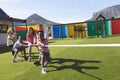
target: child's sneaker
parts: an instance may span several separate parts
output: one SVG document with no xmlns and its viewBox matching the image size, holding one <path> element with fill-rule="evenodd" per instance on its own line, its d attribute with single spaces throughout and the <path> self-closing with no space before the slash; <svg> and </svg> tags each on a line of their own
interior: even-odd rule
<svg viewBox="0 0 120 80">
<path fill-rule="evenodd" d="M 14 63 L 18 61 L 12 60 L 12 63 Z"/>
<path fill-rule="evenodd" d="M 18 55 L 17 58 L 18 60 L 21 59 Z"/>
<path fill-rule="evenodd" d="M 20 59 L 18 59 L 17 62 L 22 62 L 22 60 Z"/>
<path fill-rule="evenodd" d="M 42 68 L 42 69 L 41 73 L 44 74 L 46 74 L 46 68 Z"/>
</svg>

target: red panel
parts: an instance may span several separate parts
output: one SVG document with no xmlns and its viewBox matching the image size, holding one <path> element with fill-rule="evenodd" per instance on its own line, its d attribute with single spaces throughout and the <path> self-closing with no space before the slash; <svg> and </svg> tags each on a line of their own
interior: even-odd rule
<svg viewBox="0 0 120 80">
<path fill-rule="evenodd" d="M 16 31 L 25 31 L 26 29 L 27 28 L 20 27 L 16 27 Z"/>
<path fill-rule="evenodd" d="M 112 30 L 112 34 L 120 34 L 120 20 L 112 20 L 111 22 Z"/>
</svg>

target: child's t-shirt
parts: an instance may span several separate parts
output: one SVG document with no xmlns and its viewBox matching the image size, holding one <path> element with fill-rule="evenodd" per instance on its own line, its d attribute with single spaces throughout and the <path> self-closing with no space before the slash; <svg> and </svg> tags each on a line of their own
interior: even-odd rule
<svg viewBox="0 0 120 80">
<path fill-rule="evenodd" d="M 48 45 L 48 40 L 46 39 L 42 40 L 37 40 L 37 43 L 39 51 L 49 52 L 49 51 L 48 47 L 44 47 L 46 46 L 43 47 L 41 44 L 40 46 L 41 43 L 45 45 Z"/>
<path fill-rule="evenodd" d="M 13 45 L 12 36 L 8 35 L 7 40 L 7 46 L 12 45 Z M 10 40 L 10 38 L 11 38 L 11 39 Z"/>
<path fill-rule="evenodd" d="M 13 46 L 13 49 L 21 47 L 21 44 L 24 44 L 24 42 L 19 40 L 17 40 Z"/>
</svg>

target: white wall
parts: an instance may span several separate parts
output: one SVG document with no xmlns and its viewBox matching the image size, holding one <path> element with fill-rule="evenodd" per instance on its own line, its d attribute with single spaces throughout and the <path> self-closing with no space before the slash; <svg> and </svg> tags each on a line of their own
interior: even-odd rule
<svg viewBox="0 0 120 80">
<path fill-rule="evenodd" d="M 0 33 L 0 45 L 5 45 L 7 40 L 7 33 Z"/>
</svg>

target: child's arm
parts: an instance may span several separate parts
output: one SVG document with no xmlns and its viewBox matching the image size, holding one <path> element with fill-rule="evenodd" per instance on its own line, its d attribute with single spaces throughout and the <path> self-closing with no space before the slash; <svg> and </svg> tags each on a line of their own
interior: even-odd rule
<svg viewBox="0 0 120 80">
<path fill-rule="evenodd" d="M 37 41 L 37 45 L 41 45 L 39 46 L 44 47 L 45 45 L 45 44 L 39 41 Z"/>
</svg>

